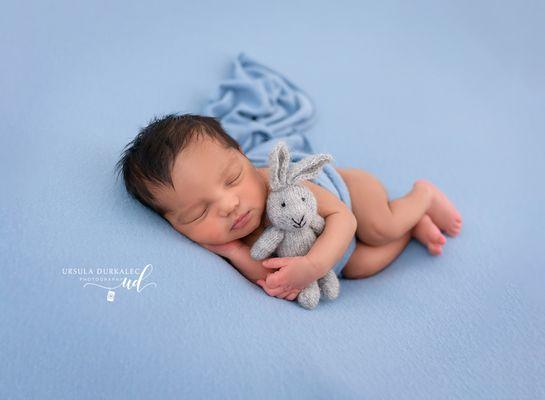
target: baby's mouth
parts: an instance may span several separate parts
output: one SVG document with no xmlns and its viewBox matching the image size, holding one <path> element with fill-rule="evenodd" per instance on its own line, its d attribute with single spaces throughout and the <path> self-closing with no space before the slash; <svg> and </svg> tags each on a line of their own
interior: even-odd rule
<svg viewBox="0 0 545 400">
<path fill-rule="evenodd" d="M 245 226 L 248 222 L 248 221 L 250 210 L 249 210 L 243 214 L 236 219 L 233 223 L 231 227 L 231 230 L 234 230 L 239 228 L 240 227 L 235 225 L 239 224 L 242 220 L 244 220 L 244 224 Z"/>
</svg>

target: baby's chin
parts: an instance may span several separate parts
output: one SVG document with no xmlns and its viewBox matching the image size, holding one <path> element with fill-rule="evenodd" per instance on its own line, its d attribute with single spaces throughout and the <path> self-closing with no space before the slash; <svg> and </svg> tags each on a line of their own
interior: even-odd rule
<svg viewBox="0 0 545 400">
<path fill-rule="evenodd" d="M 246 237 L 253 233 L 258 227 L 259 226 L 252 226 L 256 224 L 255 223 L 252 225 L 248 224 L 248 225 L 244 227 L 244 229 L 233 231 L 234 235 L 233 240 L 241 239 Z"/>
</svg>

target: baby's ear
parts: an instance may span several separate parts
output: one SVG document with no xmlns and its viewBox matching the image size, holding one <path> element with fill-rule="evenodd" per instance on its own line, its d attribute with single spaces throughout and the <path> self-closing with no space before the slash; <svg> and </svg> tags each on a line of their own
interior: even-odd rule
<svg viewBox="0 0 545 400">
<path fill-rule="evenodd" d="M 280 188 L 286 185 L 289 165 L 291 161 L 288 147 L 286 143 L 282 141 L 279 141 L 270 153 L 269 156 L 270 178 L 270 183 L 271 189 L 275 190 Z"/>
<path fill-rule="evenodd" d="M 303 180 L 309 180 L 314 178 L 318 176 L 324 165 L 332 160 L 334 158 L 328 154 L 317 154 L 305 158 L 294 164 L 289 172 L 288 181 L 289 184 L 295 184 Z"/>
</svg>

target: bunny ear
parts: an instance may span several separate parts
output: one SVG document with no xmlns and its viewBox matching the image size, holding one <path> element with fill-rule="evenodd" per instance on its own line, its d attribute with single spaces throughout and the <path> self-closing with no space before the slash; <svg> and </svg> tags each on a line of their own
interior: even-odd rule
<svg viewBox="0 0 545 400">
<path fill-rule="evenodd" d="M 269 156 L 270 178 L 270 186 L 272 190 L 276 190 L 286 185 L 289 165 L 291 160 L 288 147 L 286 143 L 282 141 L 279 141 L 270 153 Z"/>
<path fill-rule="evenodd" d="M 288 184 L 295 184 L 300 181 L 305 180 L 309 180 L 318 176 L 322 168 L 326 163 L 330 162 L 334 158 L 328 154 L 317 154 L 305 158 L 294 164 L 291 169 L 289 175 L 288 180 Z"/>
</svg>

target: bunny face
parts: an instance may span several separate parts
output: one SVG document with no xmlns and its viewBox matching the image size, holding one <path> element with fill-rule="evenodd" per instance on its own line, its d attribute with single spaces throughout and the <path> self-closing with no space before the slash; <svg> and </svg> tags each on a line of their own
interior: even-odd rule
<svg viewBox="0 0 545 400">
<path fill-rule="evenodd" d="M 267 214 L 272 224 L 278 228 L 287 231 L 296 231 L 305 227 L 308 229 L 310 223 L 317 212 L 317 204 L 313 193 L 308 189 L 301 185 L 294 185 L 278 191 L 270 191 L 267 203 Z"/>
<path fill-rule="evenodd" d="M 279 141 L 272 150 L 269 155 L 270 176 L 269 183 L 271 189 L 267 201 L 267 214 L 273 226 L 286 231 L 294 231 L 304 228 L 309 230 L 311 221 L 313 221 L 317 213 L 317 204 L 313 193 L 300 182 L 309 180 L 318 176 L 322 169 L 323 165 L 331 160 L 332 156 L 324 154 L 311 155 L 292 165 L 288 147 L 285 142 Z"/>
</svg>

